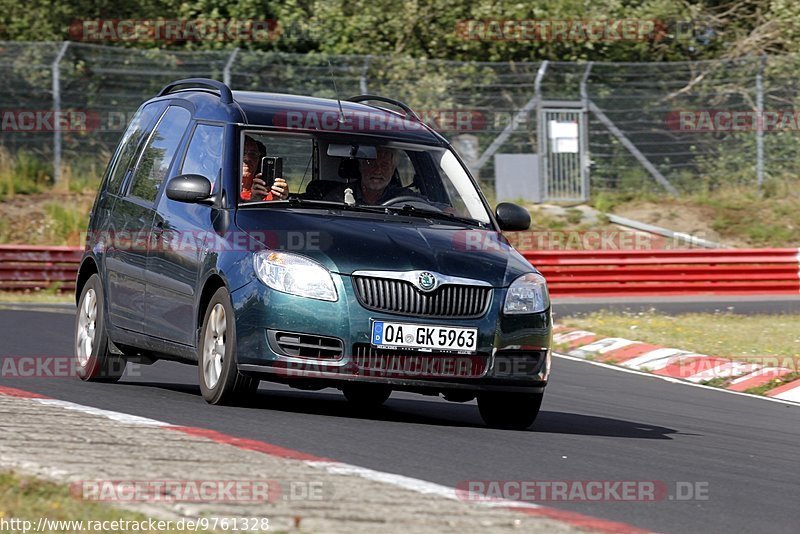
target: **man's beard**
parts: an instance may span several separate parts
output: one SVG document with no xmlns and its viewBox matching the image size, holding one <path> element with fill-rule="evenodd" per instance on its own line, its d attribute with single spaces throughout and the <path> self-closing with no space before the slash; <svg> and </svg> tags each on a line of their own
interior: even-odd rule
<svg viewBox="0 0 800 534">
<path fill-rule="evenodd" d="M 373 191 L 380 191 L 386 188 L 388 184 L 389 180 L 386 179 L 380 176 L 376 176 L 372 177 L 366 176 L 362 182 L 365 188 L 365 189 Z"/>
</svg>

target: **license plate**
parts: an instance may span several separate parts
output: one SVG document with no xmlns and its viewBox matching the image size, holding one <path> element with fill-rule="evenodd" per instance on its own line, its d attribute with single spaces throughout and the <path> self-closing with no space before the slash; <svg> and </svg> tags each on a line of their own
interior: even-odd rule
<svg viewBox="0 0 800 534">
<path fill-rule="evenodd" d="M 408 348 L 420 350 L 430 349 L 468 353 L 476 353 L 478 329 L 474 328 L 468 328 L 399 323 L 380 321 L 373 321 L 371 343 L 375 347 L 388 348 Z"/>
</svg>

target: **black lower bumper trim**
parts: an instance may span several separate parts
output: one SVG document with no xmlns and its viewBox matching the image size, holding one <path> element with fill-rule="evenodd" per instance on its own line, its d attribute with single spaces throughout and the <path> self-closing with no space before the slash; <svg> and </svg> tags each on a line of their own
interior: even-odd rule
<svg viewBox="0 0 800 534">
<path fill-rule="evenodd" d="M 382 384 L 388 385 L 395 389 L 444 391 L 451 390 L 489 391 L 497 391 L 527 393 L 540 393 L 544 391 L 547 382 L 536 381 L 504 380 L 500 379 L 486 378 L 463 380 L 454 379 L 432 380 L 408 378 L 351 375 L 338 372 L 290 370 L 279 367 L 267 365 L 241 364 L 237 366 L 240 372 L 254 375 L 262 379 L 291 385 L 295 383 L 307 383 L 317 381 L 325 383 L 329 388 L 356 382 Z"/>
</svg>

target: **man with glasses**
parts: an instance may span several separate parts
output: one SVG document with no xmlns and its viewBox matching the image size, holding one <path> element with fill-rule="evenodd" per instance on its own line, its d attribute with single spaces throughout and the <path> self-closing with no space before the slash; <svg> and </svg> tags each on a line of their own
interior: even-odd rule
<svg viewBox="0 0 800 534">
<path fill-rule="evenodd" d="M 376 159 L 365 159 L 359 160 L 360 182 L 353 189 L 353 196 L 357 204 L 378 205 L 400 196 L 412 196 L 416 197 L 420 195 L 405 187 L 391 182 L 400 159 L 400 153 L 392 148 L 378 147 Z M 347 185 L 336 188 L 326 195 L 326 200 L 343 201 L 344 191 Z"/>
</svg>

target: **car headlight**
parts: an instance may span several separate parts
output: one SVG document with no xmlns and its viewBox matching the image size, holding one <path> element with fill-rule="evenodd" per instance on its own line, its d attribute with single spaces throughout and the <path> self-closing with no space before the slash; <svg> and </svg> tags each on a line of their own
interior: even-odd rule
<svg viewBox="0 0 800 534">
<path fill-rule="evenodd" d="M 261 251 L 254 254 L 254 269 L 259 279 L 267 286 L 278 291 L 299 296 L 328 301 L 336 301 L 338 297 L 330 272 L 323 266 L 315 261 L 300 255 L 282 252 L 268 251 Z"/>
<path fill-rule="evenodd" d="M 515 314 L 527 314 L 541 312 L 545 311 L 550 305 L 549 295 L 544 277 L 537 273 L 528 273 L 517 278 L 509 287 L 504 304 L 503 313 L 508 315 Z"/>
</svg>

